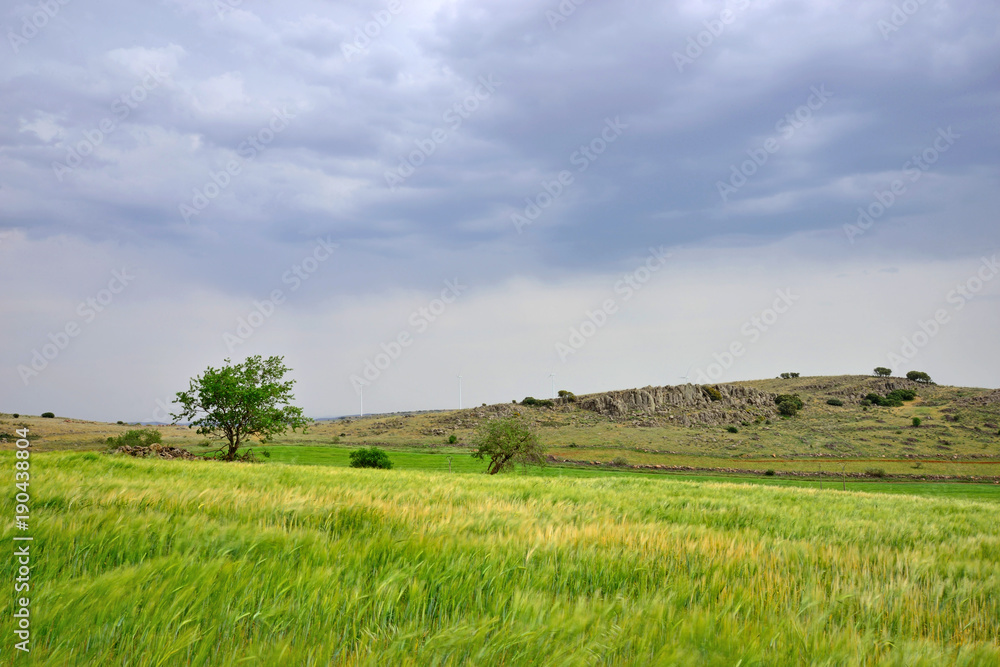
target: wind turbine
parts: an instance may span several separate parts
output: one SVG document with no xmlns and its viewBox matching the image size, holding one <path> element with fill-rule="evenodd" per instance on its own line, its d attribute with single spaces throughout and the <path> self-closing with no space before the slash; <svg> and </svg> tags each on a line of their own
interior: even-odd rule
<svg viewBox="0 0 1000 667">
<path fill-rule="evenodd" d="M 693 366 L 694 365 L 691 365 L 684 376 L 680 376 L 680 379 L 687 380 L 689 380 L 689 375 Z"/>
</svg>

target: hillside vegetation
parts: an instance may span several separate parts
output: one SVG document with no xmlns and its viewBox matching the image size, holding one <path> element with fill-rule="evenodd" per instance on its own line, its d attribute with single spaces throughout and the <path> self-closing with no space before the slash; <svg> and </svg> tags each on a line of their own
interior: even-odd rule
<svg viewBox="0 0 1000 667">
<path fill-rule="evenodd" d="M 862 474 L 879 470 L 887 476 L 933 479 L 947 477 L 1000 482 L 1000 390 L 927 385 L 900 378 L 841 376 L 762 380 L 710 386 L 653 387 L 558 399 L 551 406 L 508 403 L 460 410 L 401 415 L 382 415 L 317 422 L 304 433 L 290 433 L 275 440 L 276 446 L 317 446 L 352 448 L 375 445 L 390 449 L 465 456 L 476 428 L 488 418 L 518 413 L 536 424 L 541 442 L 558 465 L 608 465 L 615 461 L 647 470 L 740 471 L 806 475 Z M 22 418 L 0 418 L 0 433 L 19 423 L 30 427 L 38 449 L 101 448 L 107 437 L 122 433 L 129 427 L 65 419 Z M 203 438 L 183 426 L 161 426 L 164 443 L 207 451 Z M 899 407 L 866 406 L 861 403 L 870 392 L 883 395 L 899 387 L 916 390 L 917 397 Z M 782 418 L 772 399 L 780 394 L 799 394 L 804 405 L 795 417 Z M 720 392 L 718 401 L 709 396 L 710 388 Z M 922 421 L 919 427 L 913 427 L 914 416 Z M 829 405 L 832 398 L 844 405 Z"/>
<path fill-rule="evenodd" d="M 923 665 L 999 663 L 996 620 L 1000 615 L 1000 533 L 993 504 L 968 501 L 681 481 L 652 477 L 557 478 L 182 461 L 142 460 L 96 453 L 52 452 L 32 456 L 33 534 L 42 551 L 33 573 L 34 638 L 31 665 L 226 665 L 249 664 L 341 665 L 866 664 Z M 0 559 L 3 579 L 13 581 L 14 560 Z M 0 613 L 9 615 L 10 596 L 4 596 Z M 12 466 L 13 455 L 3 452 L 4 466 Z"/>
</svg>

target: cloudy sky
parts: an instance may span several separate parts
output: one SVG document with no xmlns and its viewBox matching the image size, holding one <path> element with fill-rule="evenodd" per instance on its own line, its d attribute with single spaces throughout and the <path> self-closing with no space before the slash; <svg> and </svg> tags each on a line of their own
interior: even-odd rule
<svg viewBox="0 0 1000 667">
<path fill-rule="evenodd" d="M 365 0 L 349 1 L 162 0 L 150 3 L 33 1 L 5 3 L 0 18 L 0 331 L 0 411 L 151 422 L 192 376 L 231 357 L 282 355 L 293 370 L 298 402 L 313 417 L 358 413 L 362 393 L 366 412 L 458 407 L 460 374 L 464 406 L 549 395 L 553 385 L 580 393 L 638 386 L 772 377 L 785 370 L 811 375 L 869 372 L 876 365 L 928 371 L 941 384 L 1000 386 L 998 239 L 1000 6 L 988 0 L 829 1 Z"/>
</svg>

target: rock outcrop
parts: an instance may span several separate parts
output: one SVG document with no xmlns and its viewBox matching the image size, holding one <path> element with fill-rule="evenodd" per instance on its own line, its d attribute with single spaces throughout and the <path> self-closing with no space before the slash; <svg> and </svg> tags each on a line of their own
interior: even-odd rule
<svg viewBox="0 0 1000 667">
<path fill-rule="evenodd" d="M 688 426 L 695 424 L 716 425 L 736 424 L 753 421 L 758 418 L 771 418 L 777 416 L 774 394 L 745 386 L 722 384 L 709 386 L 688 384 L 679 386 L 648 387 L 589 395 L 579 397 L 577 404 L 581 409 L 592 411 L 618 421 L 633 421 L 638 426 L 653 426 L 669 424 Z"/>
</svg>

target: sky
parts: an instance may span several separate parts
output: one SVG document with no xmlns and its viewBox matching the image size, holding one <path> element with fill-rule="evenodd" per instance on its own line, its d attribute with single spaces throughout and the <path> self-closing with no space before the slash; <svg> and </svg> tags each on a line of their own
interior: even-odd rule
<svg viewBox="0 0 1000 667">
<path fill-rule="evenodd" d="M 590 0 L 321 1 L 165 0 L 149 3 L 49 0 L 5 3 L 0 18 L 0 411 L 102 420 L 167 421 L 173 397 L 206 368 L 256 355 L 285 357 L 298 404 L 311 417 L 474 406 L 550 395 L 553 389 L 584 393 L 644 386 L 771 378 L 784 371 L 816 375 L 923 370 L 941 384 L 1000 387 L 998 225 L 1000 206 L 1000 6 L 988 0 L 609 2 Z"/>
</svg>

